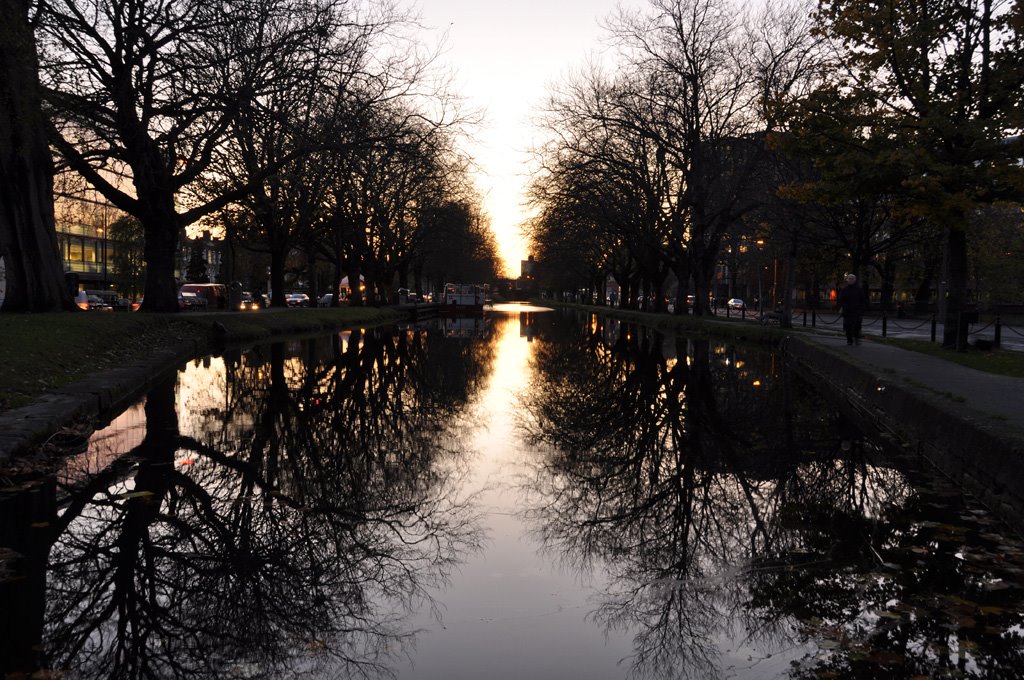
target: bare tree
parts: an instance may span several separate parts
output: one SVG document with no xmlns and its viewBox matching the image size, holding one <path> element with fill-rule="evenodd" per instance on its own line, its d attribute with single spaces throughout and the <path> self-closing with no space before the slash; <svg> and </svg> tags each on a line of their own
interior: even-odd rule
<svg viewBox="0 0 1024 680">
<path fill-rule="evenodd" d="M 326 200 L 342 159 L 367 155 L 379 142 L 391 140 L 390 132 L 373 129 L 366 121 L 374 121 L 382 105 L 410 96 L 413 88 L 422 85 L 434 58 L 407 35 L 414 18 L 384 3 L 358 23 L 347 23 L 307 44 L 304 51 L 279 54 L 272 67 L 289 86 L 279 88 L 242 107 L 231 129 L 230 140 L 220 150 L 213 181 L 207 191 L 213 196 L 225 193 L 242 196 L 230 206 L 225 222 L 232 242 L 236 235 L 248 248 L 269 254 L 273 305 L 284 306 L 285 262 L 294 248 L 301 248 L 312 259 L 329 217 Z"/>
<path fill-rule="evenodd" d="M 682 189 L 678 175 L 670 170 L 662 146 L 645 126 L 650 119 L 646 98 L 637 94 L 644 89 L 628 75 L 612 79 L 593 69 L 567 82 L 550 100 L 543 122 L 553 138 L 537 152 L 541 168 L 532 185 L 531 198 L 541 213 L 533 234 L 537 252 L 548 250 L 542 241 L 552 237 L 552 245 L 567 238 L 607 245 L 603 252 L 590 254 L 591 282 L 596 285 L 610 272 L 622 288 L 637 293 L 641 287 L 658 301 L 668 271 L 671 221 L 681 219 L 680 200 Z M 589 248 L 580 247 L 578 254 L 591 253 Z M 626 294 L 623 301 L 631 301 L 634 295 Z M 622 250 L 627 256 L 617 257 Z"/>
<path fill-rule="evenodd" d="M 395 277 L 406 285 L 415 258 L 423 249 L 422 228 L 429 225 L 429 207 L 458 199 L 463 190 L 467 162 L 456 147 L 458 133 L 470 119 L 454 111 L 439 117 L 427 114 L 422 102 L 411 97 L 380 102 L 362 112 L 346 133 L 359 141 L 344 148 L 332 149 L 329 191 L 323 230 L 317 235 L 321 250 L 335 265 L 335 281 L 340 281 L 342 267 L 352 283 L 364 276 L 367 300 L 372 303 L 389 298 Z M 364 294 L 353 284 L 354 302 L 361 305 Z M 442 90 L 434 95 L 442 102 L 447 96 Z"/>
<path fill-rule="evenodd" d="M 693 281 L 697 314 L 707 310 L 709 288 L 725 234 L 774 192 L 766 166 L 770 155 L 766 141 L 778 124 L 775 102 L 781 93 L 802 86 L 811 71 L 815 42 L 810 38 L 808 16 L 796 6 L 767 9 L 754 18 L 728 0 L 653 0 L 648 10 L 622 10 L 609 22 L 617 59 L 617 74 L 613 79 L 595 70 L 553 97 L 544 121 L 553 140 L 541 150 L 542 167 L 537 187 L 562 174 L 561 186 L 579 188 L 578 173 L 583 169 L 594 181 L 587 184 L 593 195 L 604 194 L 605 218 L 613 217 L 615 238 L 608 244 L 617 251 L 627 250 L 649 295 L 655 298 L 653 309 L 660 307 L 667 270 L 674 272 L 681 291 Z M 564 194 L 545 194 L 535 191 L 539 205 Z"/>
<path fill-rule="evenodd" d="M 242 106 L 259 106 L 263 97 L 294 84 L 273 68 L 285 53 L 303 52 L 306 45 L 334 32 L 343 22 L 359 20 L 346 15 L 348 5 L 338 0 L 230 0 L 220 3 L 177 0 L 157 4 L 143 0 L 61 0 L 46 4 L 40 14 L 40 33 L 44 48 L 44 82 L 54 124 L 53 143 L 65 161 L 118 208 L 138 218 L 144 227 L 147 274 L 144 308 L 151 311 L 177 311 L 174 264 L 177 244 L 183 228 L 251 190 L 251 185 L 238 186 L 237 191 L 197 200 L 197 192 L 187 192 L 210 168 L 219 148 L 226 142 Z M 126 167 L 133 186 L 112 182 L 101 170 L 118 165 Z M 269 175 L 280 167 L 272 164 L 264 169 Z"/>
<path fill-rule="evenodd" d="M 662 148 L 683 188 L 683 216 L 671 222 L 671 241 L 684 243 L 690 271 L 694 283 L 697 314 L 707 307 L 709 286 L 725 233 L 745 215 L 762 203 L 771 190 L 764 178 L 767 159 L 766 137 L 776 129 L 778 120 L 772 104 L 783 92 L 800 87 L 812 71 L 814 46 L 805 8 L 795 4 L 781 9 L 770 6 L 756 16 L 749 16 L 735 3 L 722 0 L 653 0 L 648 14 L 621 12 L 612 29 L 628 64 L 647 76 L 659 126 L 646 126 Z"/>
<path fill-rule="evenodd" d="M 489 281 L 496 277 L 500 268 L 495 239 L 480 206 L 479 198 L 467 192 L 462 195 L 453 196 L 446 194 L 418 207 L 411 265 L 415 288 L 419 294 L 427 290 L 436 291 L 448 281 Z"/>
</svg>

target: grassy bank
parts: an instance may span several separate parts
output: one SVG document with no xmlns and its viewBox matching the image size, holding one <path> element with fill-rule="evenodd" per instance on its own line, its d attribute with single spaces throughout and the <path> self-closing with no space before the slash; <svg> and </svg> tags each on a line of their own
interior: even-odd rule
<svg viewBox="0 0 1024 680">
<path fill-rule="evenodd" d="M 190 339 L 214 339 L 220 342 L 258 342 L 277 336 L 391 322 L 403 317 L 392 309 L 360 308 L 270 310 L 239 313 L 155 314 L 129 313 L 1 314 L 0 322 L 0 411 L 26 405 L 42 393 L 92 374 L 109 369 L 163 347 L 173 346 Z"/>
<path fill-rule="evenodd" d="M 1024 377 L 1024 352 L 1014 351 L 984 351 L 973 348 L 964 353 L 942 348 L 940 344 L 922 340 L 918 340 L 898 338 L 888 338 L 880 341 L 892 344 L 901 348 L 927 354 L 974 369 L 990 373 L 1015 377 Z"/>
</svg>

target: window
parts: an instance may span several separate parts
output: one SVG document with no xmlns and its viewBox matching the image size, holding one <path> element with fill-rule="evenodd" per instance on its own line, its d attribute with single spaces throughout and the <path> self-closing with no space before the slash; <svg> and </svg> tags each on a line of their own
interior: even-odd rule
<svg viewBox="0 0 1024 680">
<path fill-rule="evenodd" d="M 83 262 L 83 246 L 81 238 L 69 238 L 67 244 L 67 260 L 70 262 Z"/>
</svg>

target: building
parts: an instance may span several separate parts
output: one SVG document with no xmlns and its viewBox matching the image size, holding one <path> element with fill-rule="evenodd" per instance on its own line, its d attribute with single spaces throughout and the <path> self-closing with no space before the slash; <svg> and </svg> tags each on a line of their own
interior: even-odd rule
<svg viewBox="0 0 1024 680">
<path fill-rule="evenodd" d="M 58 246 L 66 277 L 74 290 L 116 290 L 126 297 L 141 295 L 142 280 L 131 282 L 119 269 L 115 261 L 124 248 L 141 249 L 141 244 L 134 245 L 114 239 L 109 229 L 116 221 L 127 216 L 94 193 L 73 197 L 61 196 L 55 205 Z M 204 231 L 198 238 L 180 238 L 178 253 L 175 260 L 175 277 L 180 282 L 185 282 L 194 253 L 203 272 L 195 280 L 218 281 L 221 273 L 222 240 L 213 238 L 209 231 Z"/>
<path fill-rule="evenodd" d="M 185 238 L 180 241 L 176 260 L 175 275 L 178 281 L 205 282 L 221 282 L 223 241 L 212 236 L 208 229 L 195 238 Z"/>
<path fill-rule="evenodd" d="M 116 250 L 120 246 L 110 238 L 109 226 L 123 214 L 107 202 L 91 196 L 77 199 L 60 198 L 55 205 L 55 222 L 59 253 L 68 279 L 77 290 L 116 288 L 118 282 L 116 274 L 111 264 Z"/>
<path fill-rule="evenodd" d="M 521 260 L 521 272 L 520 279 L 527 281 L 532 281 L 536 275 L 536 269 L 537 263 L 533 255 L 529 255 L 527 260 Z"/>
</svg>

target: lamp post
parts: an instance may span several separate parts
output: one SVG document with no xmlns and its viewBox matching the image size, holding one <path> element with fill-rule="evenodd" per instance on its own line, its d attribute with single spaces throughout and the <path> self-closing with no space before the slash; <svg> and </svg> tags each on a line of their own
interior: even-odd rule
<svg viewBox="0 0 1024 680">
<path fill-rule="evenodd" d="M 97 230 L 102 240 L 101 252 L 103 279 L 103 288 L 105 291 L 108 287 L 107 256 L 107 231 L 106 227 L 99 227 Z"/>
</svg>

